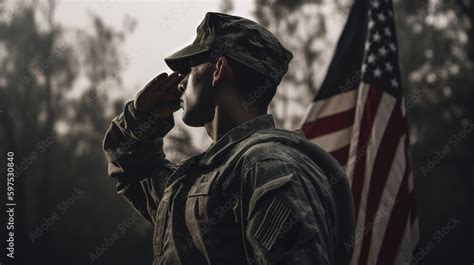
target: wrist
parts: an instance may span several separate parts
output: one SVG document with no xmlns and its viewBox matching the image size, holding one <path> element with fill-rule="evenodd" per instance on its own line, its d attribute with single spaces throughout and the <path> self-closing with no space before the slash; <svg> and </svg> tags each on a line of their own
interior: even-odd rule
<svg viewBox="0 0 474 265">
<path fill-rule="evenodd" d="M 169 115 L 168 117 L 162 117 L 158 115 L 156 111 L 147 112 L 143 112 L 135 108 L 132 101 L 126 104 L 126 108 L 124 113 L 126 125 L 131 134 L 136 138 L 142 140 L 151 139 L 157 137 L 164 137 L 174 126 L 174 122 L 173 115 Z"/>
</svg>

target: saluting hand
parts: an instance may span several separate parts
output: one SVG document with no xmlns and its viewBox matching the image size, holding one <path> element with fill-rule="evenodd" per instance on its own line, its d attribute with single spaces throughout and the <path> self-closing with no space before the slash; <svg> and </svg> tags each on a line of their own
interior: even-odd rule
<svg viewBox="0 0 474 265">
<path fill-rule="evenodd" d="M 150 81 L 142 90 L 138 92 L 134 100 L 134 107 L 141 112 L 157 111 L 159 116 L 164 118 L 169 116 L 180 108 L 180 99 L 181 93 L 177 87 L 179 83 L 185 76 L 179 75 L 178 73 L 174 73 L 168 76 L 168 73 L 162 73 Z"/>
</svg>

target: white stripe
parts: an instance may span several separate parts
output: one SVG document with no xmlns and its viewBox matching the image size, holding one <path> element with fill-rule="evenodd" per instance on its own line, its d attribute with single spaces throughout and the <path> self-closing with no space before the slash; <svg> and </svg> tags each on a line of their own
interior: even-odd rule
<svg viewBox="0 0 474 265">
<path fill-rule="evenodd" d="M 370 85 L 362 82 L 358 90 L 357 100 L 356 111 L 353 128 L 351 136 L 349 156 L 348 162 L 346 168 L 346 174 L 348 177 L 349 182 L 352 186 L 353 173 L 354 167 L 357 161 L 357 157 L 356 157 L 358 141 L 360 130 L 360 123 L 363 113 L 364 108 L 367 98 L 368 93 Z M 358 260 L 360 253 L 360 240 L 361 240 L 359 232 L 363 226 L 360 221 L 360 218 L 356 217 L 356 232 L 355 237 L 352 243 L 354 248 L 351 263 L 351 265 L 357 265 Z"/>
<path fill-rule="evenodd" d="M 359 209 L 357 218 L 356 241 L 354 248 L 353 260 L 352 264 L 359 259 L 363 238 L 366 233 L 365 231 L 365 227 L 367 204 L 367 200 L 374 162 L 378 149 L 392 111 L 397 100 L 392 96 L 386 93 L 384 93 L 376 111 L 368 144 L 367 146 L 361 147 L 360 152 L 355 148 L 355 144 L 351 141 L 351 151 L 348 165 L 348 170 L 350 170 L 350 181 L 352 185 L 353 172 L 357 159 L 357 153 L 365 152 L 366 156 L 366 166 L 365 168 L 363 185 L 360 197 Z M 356 115 L 355 125 L 358 125 L 357 142 L 359 137 L 361 120 L 362 118 L 365 105 L 365 102 L 357 109 L 360 113 Z M 368 86 L 365 98 L 367 101 Z M 354 131 L 352 140 L 354 140 Z"/>
<path fill-rule="evenodd" d="M 366 152 L 366 163 L 363 186 L 360 199 L 359 214 L 357 221 L 360 233 L 366 233 L 364 230 L 366 220 L 367 202 L 374 163 L 383 135 L 388 124 L 389 119 L 396 102 L 394 97 L 384 92 L 376 112 L 368 144 L 366 147 L 362 147 L 362 151 L 358 152 Z M 363 239 L 358 242 L 360 246 L 358 250 L 360 256 L 360 250 Z"/>
<path fill-rule="evenodd" d="M 394 261 L 393 265 L 409 265 L 410 263 L 413 248 L 412 247 L 412 234 L 411 227 L 409 219 L 408 218 L 408 223 L 406 224 L 405 229 L 399 249 Z"/>
<path fill-rule="evenodd" d="M 414 220 L 413 224 L 411 224 L 411 243 L 412 253 L 413 253 L 419 240 L 419 228 L 418 217 L 416 216 Z M 413 212 L 411 212 L 410 215 L 409 222 L 412 218 Z"/>
<path fill-rule="evenodd" d="M 381 98 L 379 105 L 376 111 L 369 142 L 366 148 L 366 164 L 364 180 L 360 204 L 359 214 L 362 226 L 365 226 L 367 206 L 367 202 L 370 184 L 372 177 L 372 172 L 375 165 L 375 160 L 384 134 L 393 110 L 396 105 L 396 100 L 391 94 L 384 93 Z M 369 255 L 374 245 L 369 246 Z M 371 232 L 374 234 L 377 232 L 373 231 Z M 373 176 L 377 178 L 381 176 Z M 382 147 L 382 153 L 384 148 Z M 395 195 L 396 197 L 396 190 Z"/>
<path fill-rule="evenodd" d="M 348 145 L 349 145 L 351 136 L 352 128 L 352 126 L 339 130 L 329 134 L 322 135 L 322 136 L 311 139 L 310 141 L 318 145 L 326 151 L 329 152 L 339 149 Z"/>
<path fill-rule="evenodd" d="M 376 213 L 378 218 L 375 218 L 372 234 L 371 243 L 368 260 L 368 264 L 376 264 L 376 260 L 378 256 L 390 218 L 391 212 L 396 203 L 400 203 L 395 201 L 397 195 L 406 169 L 405 146 L 404 141 L 406 137 L 402 137 L 399 142 L 393 163 L 390 169 L 390 172 L 382 194 L 381 200 Z"/>
<path fill-rule="evenodd" d="M 310 122 L 335 114 L 352 109 L 356 103 L 356 90 L 351 90 L 351 91 L 331 97 L 327 99 L 322 100 L 313 102 L 308 109 L 307 114 L 304 116 L 303 123 Z"/>
<path fill-rule="evenodd" d="M 356 160 L 356 155 L 355 155 L 357 151 L 356 147 L 357 147 L 360 129 L 360 123 L 362 116 L 368 92 L 370 86 L 365 83 L 361 83 L 361 84 L 358 90 L 357 101 L 355 113 L 354 122 L 352 129 L 350 144 L 351 144 L 349 154 L 349 158 L 346 169 L 346 174 L 348 177 L 350 184 L 352 184 L 352 175 L 354 168 Z"/>
<path fill-rule="evenodd" d="M 373 124 L 372 128 L 371 135 L 367 148 L 366 173 L 366 177 L 371 177 L 375 161 L 382 138 L 384 134 L 393 110 L 396 105 L 396 99 L 391 95 L 387 93 L 384 93 L 379 104 Z M 369 184 L 370 179 L 364 182 L 364 189 L 369 187 L 365 187 L 365 183 Z"/>
</svg>

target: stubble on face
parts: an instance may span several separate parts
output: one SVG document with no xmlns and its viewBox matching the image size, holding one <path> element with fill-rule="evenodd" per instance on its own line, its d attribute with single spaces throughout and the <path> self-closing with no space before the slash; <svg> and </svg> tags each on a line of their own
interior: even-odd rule
<svg viewBox="0 0 474 265">
<path fill-rule="evenodd" d="M 214 119 L 215 99 L 215 89 L 212 85 L 212 72 L 213 68 L 211 63 L 206 63 L 193 67 L 186 81 L 186 88 L 182 96 L 183 104 L 182 103 L 183 111 L 183 120 L 185 124 L 194 127 L 200 127 L 210 122 Z"/>
</svg>

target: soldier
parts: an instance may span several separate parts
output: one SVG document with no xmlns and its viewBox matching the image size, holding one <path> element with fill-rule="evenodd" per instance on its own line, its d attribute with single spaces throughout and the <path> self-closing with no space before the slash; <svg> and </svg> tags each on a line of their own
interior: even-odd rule
<svg viewBox="0 0 474 265">
<path fill-rule="evenodd" d="M 341 167 L 326 153 L 313 144 L 305 140 L 302 134 L 274 128 L 273 116 L 267 113 L 267 108 L 276 91 L 277 86 L 287 70 L 293 54 L 284 48 L 274 35 L 253 21 L 239 17 L 218 13 L 207 13 L 197 30 L 197 37 L 193 43 L 164 59 L 175 74 L 162 73 L 148 83 L 133 101 L 127 103 L 124 112 L 113 120 L 104 140 L 104 148 L 109 164 L 109 174 L 117 183 L 117 192 L 125 197 L 139 213 L 154 225 L 153 245 L 154 251 L 154 264 L 215 264 L 219 265 L 250 264 L 348 264 L 352 253 L 352 242 L 354 230 L 354 211 L 349 186 Z M 203 153 L 176 165 L 168 161 L 163 151 L 163 138 L 174 125 L 173 114 L 180 106 L 183 110 L 183 121 L 190 126 L 204 126 L 214 143 Z"/>
</svg>

